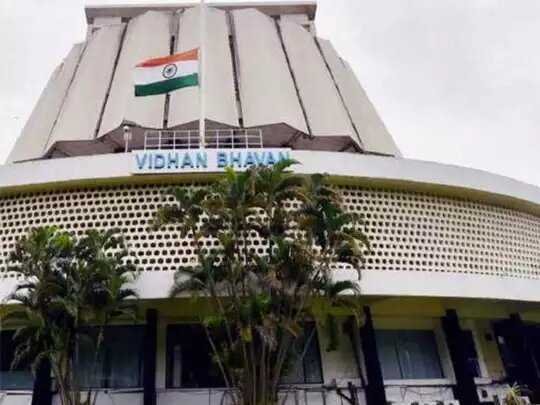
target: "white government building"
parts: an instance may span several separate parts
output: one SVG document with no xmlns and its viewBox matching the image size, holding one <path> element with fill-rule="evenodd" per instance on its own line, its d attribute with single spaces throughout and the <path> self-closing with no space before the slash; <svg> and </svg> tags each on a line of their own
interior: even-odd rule
<svg viewBox="0 0 540 405">
<path fill-rule="evenodd" d="M 498 404 L 510 383 L 526 384 L 537 397 L 540 393 L 540 188 L 479 170 L 404 158 L 349 65 L 326 39 L 318 38 L 314 22 L 317 4 L 309 0 L 283 3 L 238 3 L 210 5 L 207 12 L 205 86 L 206 148 L 209 158 L 241 155 L 251 148 L 285 151 L 301 163 L 295 170 L 301 173 L 327 172 L 341 192 L 347 208 L 364 216 L 374 252 L 368 257 L 360 282 L 365 315 L 364 326 L 351 329 L 347 316 L 341 318 L 341 345 L 337 351 L 326 352 L 325 335 L 321 329 L 295 375 L 287 377 L 290 404 L 430 404 L 455 405 Z M 17 239 L 33 227 L 55 224 L 78 235 L 91 228 L 121 228 L 142 272 L 137 284 L 146 315 L 145 323 L 112 327 L 108 332 L 106 364 L 92 384 L 101 390 L 98 405 L 222 404 L 223 393 L 199 328 L 193 324 L 197 310 L 188 299 L 167 299 L 175 268 L 194 257 L 188 242 L 182 242 L 174 230 L 146 231 L 155 211 L 163 202 L 162 192 L 172 184 L 193 185 L 209 180 L 220 167 L 183 168 L 169 157 L 198 152 L 199 90 L 195 87 L 153 97 L 133 97 L 132 67 L 143 60 L 199 47 L 199 8 L 192 5 L 87 6 L 88 33 L 85 42 L 76 44 L 55 70 L 0 173 L 0 299 L 5 299 L 19 281 L 5 269 L 7 258 Z M 10 325 L 2 325 L 0 353 L 0 405 L 25 405 L 31 402 L 34 383 L 29 371 L 8 368 L 13 354 Z M 48 404 L 35 396 L 44 394 L 37 388 L 33 403 Z M 343 268 L 343 276 L 355 274 Z"/>
</svg>

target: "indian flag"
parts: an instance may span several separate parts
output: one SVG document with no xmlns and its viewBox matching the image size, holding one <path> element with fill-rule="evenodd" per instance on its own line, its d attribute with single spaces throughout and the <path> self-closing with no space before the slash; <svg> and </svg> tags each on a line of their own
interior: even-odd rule
<svg viewBox="0 0 540 405">
<path fill-rule="evenodd" d="M 169 56 L 150 59 L 142 62 L 136 65 L 134 77 L 135 89 L 135 96 L 147 96 L 167 93 L 171 91 L 190 86 L 197 86 L 199 82 L 198 74 L 199 70 L 199 53 L 198 48 L 188 51 Z"/>
</svg>

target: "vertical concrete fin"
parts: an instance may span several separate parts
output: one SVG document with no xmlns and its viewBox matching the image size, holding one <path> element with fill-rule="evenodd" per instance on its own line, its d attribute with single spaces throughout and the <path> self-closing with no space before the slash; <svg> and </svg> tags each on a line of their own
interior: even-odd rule
<svg viewBox="0 0 540 405">
<path fill-rule="evenodd" d="M 333 72 L 329 65 L 329 64 L 321 48 L 320 39 L 316 37 L 314 37 L 315 42 L 319 52 L 323 60 L 326 67 L 327 71 L 331 78 L 334 86 L 341 102 L 341 104 L 346 113 L 351 126 L 352 126 L 356 138 L 354 139 L 357 141 L 361 148 L 364 148 L 363 144 L 360 137 L 358 129 L 353 119 L 350 111 L 345 101 L 342 93 L 339 87 Z"/>
<path fill-rule="evenodd" d="M 36 159 L 42 156 L 48 141 L 49 136 L 60 111 L 83 50 L 84 45 L 81 43 L 73 46 L 61 65 L 56 68 L 49 80 L 30 116 L 7 159 L 7 163 L 32 159 Z"/>
<path fill-rule="evenodd" d="M 207 20 L 205 63 L 206 73 L 205 86 L 206 118 L 215 122 L 235 127 L 239 124 L 234 85 L 234 72 L 229 41 L 229 30 L 226 11 L 209 7 L 206 12 Z M 171 93 L 168 120 L 169 127 L 182 126 L 188 124 L 196 127 L 199 119 L 200 110 L 199 105 L 199 87 L 188 87 Z M 200 46 L 199 31 L 199 19 L 200 7 L 194 7 L 185 10 L 180 19 L 177 38 L 177 51 L 181 52 L 196 48 Z"/>
<path fill-rule="evenodd" d="M 243 127 L 243 113 L 242 104 L 241 100 L 240 93 L 239 65 L 240 62 L 238 57 L 235 28 L 234 24 L 234 20 L 231 13 L 227 11 L 227 20 L 229 31 L 229 44 L 231 56 L 233 70 L 233 74 L 235 94 L 236 103 L 239 123 L 240 127 Z"/>
<path fill-rule="evenodd" d="M 98 122 L 97 122 L 94 134 L 94 138 L 97 138 L 100 130 L 106 105 L 108 101 L 110 94 L 111 88 L 116 71 L 121 51 L 125 39 L 126 27 L 125 23 L 124 25 L 121 36 L 119 45 L 117 50 L 113 68 L 112 72 L 110 76 L 106 94 L 102 104 L 99 116 Z"/>
<path fill-rule="evenodd" d="M 308 131 L 309 135 L 314 135 L 310 124 L 310 120 L 307 114 L 305 106 L 299 88 L 298 83 L 295 72 L 295 69 L 292 68 L 290 58 L 285 45 L 283 37 L 282 27 L 277 20 L 275 22 L 282 50 L 285 57 L 288 69 L 291 76 L 294 87 L 302 112 Z"/>
<path fill-rule="evenodd" d="M 397 156 L 402 156 L 392 137 L 370 101 L 361 85 L 349 65 L 341 59 L 330 42 L 323 39 L 318 39 L 320 48 L 329 67 L 350 113 L 359 135 L 362 143 L 366 151 L 376 153 Z"/>
<path fill-rule="evenodd" d="M 364 103 L 360 104 L 361 108 L 361 113 L 364 118 L 364 125 L 360 127 L 365 140 L 366 150 L 370 150 L 376 153 L 391 155 L 401 157 L 401 153 L 393 138 L 367 94 L 353 70 L 348 62 L 344 61 L 345 69 L 349 83 L 348 89 L 360 100 L 364 99 Z"/>
<path fill-rule="evenodd" d="M 179 10 L 175 12 L 170 20 L 170 36 L 169 55 L 172 55 L 177 52 L 178 35 L 180 14 L 184 10 Z M 167 93 L 165 98 L 164 105 L 163 124 L 163 128 L 168 128 L 168 122 L 170 101 L 171 93 Z"/>
<path fill-rule="evenodd" d="M 232 10 L 238 55 L 240 60 L 239 71 L 238 75 L 240 79 L 240 94 L 242 102 L 244 126 L 249 127 L 261 126 L 284 123 L 290 127 L 307 134 L 308 130 L 294 85 L 280 41 L 276 26 L 273 19 L 254 9 Z"/>
<path fill-rule="evenodd" d="M 126 122 L 130 122 L 142 128 L 161 128 L 163 122 L 165 94 L 148 97 L 135 97 L 134 91 L 133 72 L 135 65 L 146 59 L 168 55 L 170 50 L 170 12 L 149 11 L 130 20 L 127 27 L 124 40 L 104 114 L 99 132 L 99 137 L 118 129 Z"/>
<path fill-rule="evenodd" d="M 68 82 L 67 87 L 62 99 L 58 113 L 56 116 L 52 126 L 49 132 L 47 137 L 47 141 L 42 152 L 43 156 L 46 152 L 51 138 L 57 125 L 58 121 L 63 110 L 74 80 L 76 76 L 82 59 L 85 53 L 88 42 L 86 41 L 81 44 L 82 45 L 80 53 L 78 56 L 74 70 Z"/>
<path fill-rule="evenodd" d="M 47 150 L 58 141 L 92 140 L 95 136 L 96 129 L 113 72 L 115 61 L 117 57 L 124 28 L 124 24 L 116 24 L 101 27 L 93 32 L 88 41 L 58 118 L 47 144 Z"/>
<path fill-rule="evenodd" d="M 329 72 L 313 37 L 302 25 L 294 22 L 281 22 L 280 26 L 284 45 L 290 64 L 306 114 L 313 136 L 347 135 L 355 139 L 354 131 Z"/>
</svg>

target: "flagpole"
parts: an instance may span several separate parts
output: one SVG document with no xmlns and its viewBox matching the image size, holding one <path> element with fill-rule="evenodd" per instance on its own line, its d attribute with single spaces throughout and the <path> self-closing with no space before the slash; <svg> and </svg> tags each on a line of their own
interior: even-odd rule
<svg viewBox="0 0 540 405">
<path fill-rule="evenodd" d="M 200 34 L 199 57 L 199 106 L 200 110 L 199 123 L 199 131 L 200 147 L 204 149 L 205 147 L 205 140 L 206 126 L 205 117 L 206 113 L 205 108 L 205 81 L 206 72 L 205 68 L 206 56 L 205 52 L 206 38 L 206 9 L 205 0 L 201 0 L 199 13 L 200 15 Z"/>
</svg>

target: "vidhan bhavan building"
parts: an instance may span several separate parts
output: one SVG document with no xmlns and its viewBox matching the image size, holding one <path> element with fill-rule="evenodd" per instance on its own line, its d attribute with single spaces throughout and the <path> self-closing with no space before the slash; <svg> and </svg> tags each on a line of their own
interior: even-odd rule
<svg viewBox="0 0 540 405">
<path fill-rule="evenodd" d="M 163 192 L 172 185 L 191 187 L 210 181 L 228 164 L 240 169 L 255 163 L 270 164 L 286 155 L 298 160 L 297 173 L 328 173 L 349 211 L 362 214 L 372 246 L 359 282 L 365 318 L 358 328 L 351 326 L 348 313 L 339 318 L 341 343 L 337 351 L 326 352 L 326 335 L 320 328 L 293 373 L 284 379 L 288 405 L 384 404 L 453 405 L 499 404 L 513 382 L 530 388 L 533 398 L 540 394 L 540 189 L 509 178 L 466 168 L 404 158 L 347 61 L 341 58 L 329 41 L 318 37 L 315 24 L 316 4 L 310 1 L 241 3 L 210 5 L 207 10 L 204 96 L 206 128 L 204 144 L 199 137 L 200 91 L 196 86 L 162 95 L 135 98 L 132 73 L 137 62 L 199 47 L 199 8 L 192 5 L 98 6 L 86 7 L 88 30 L 85 41 L 74 46 L 52 75 L 0 173 L 0 299 L 5 300 L 19 281 L 6 268 L 7 257 L 18 239 L 33 227 L 55 225 L 79 235 L 88 229 L 120 228 L 141 271 L 137 284 L 146 318 L 139 325 L 116 325 L 107 331 L 105 356 L 97 374 L 86 378 L 93 388 L 102 390 L 98 405 L 227 404 L 203 334 L 196 323 L 197 309 L 189 299 L 167 299 L 175 269 L 195 259 L 189 240 L 182 240 L 173 227 L 150 233 L 148 227 L 157 208 L 164 203 Z M 11 370 L 13 325 L 1 325 L 0 405 L 29 405 L 36 382 L 26 369 Z M 354 271 L 343 267 L 339 277 L 357 277 Z M 264 254 L 260 241 L 253 239 L 250 246 Z"/>
</svg>

